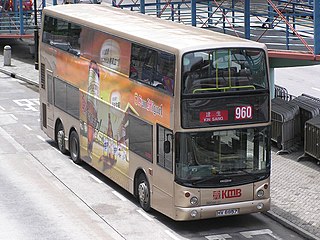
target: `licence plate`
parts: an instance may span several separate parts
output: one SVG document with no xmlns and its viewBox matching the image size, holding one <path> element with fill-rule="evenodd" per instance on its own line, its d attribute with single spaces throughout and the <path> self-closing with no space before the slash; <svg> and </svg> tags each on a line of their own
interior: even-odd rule
<svg viewBox="0 0 320 240">
<path fill-rule="evenodd" d="M 231 209 L 217 210 L 217 216 L 222 216 L 235 215 L 239 214 L 239 210 L 238 208 L 236 209 Z"/>
</svg>

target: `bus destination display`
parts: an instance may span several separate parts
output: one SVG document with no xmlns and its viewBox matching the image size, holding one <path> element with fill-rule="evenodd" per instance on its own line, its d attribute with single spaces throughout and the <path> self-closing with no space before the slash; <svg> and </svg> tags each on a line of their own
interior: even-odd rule
<svg viewBox="0 0 320 240">
<path fill-rule="evenodd" d="M 269 115 L 268 108 L 269 100 L 268 95 L 258 95 L 254 96 L 233 97 L 217 98 L 214 101 L 209 99 L 188 99 L 183 101 L 182 106 L 184 108 L 182 122 L 182 126 L 185 128 L 218 126 L 236 124 L 252 123 L 265 122 L 269 121 Z"/>
<path fill-rule="evenodd" d="M 209 122 L 226 121 L 228 120 L 229 114 L 228 110 L 215 110 L 213 111 L 204 111 L 200 112 L 200 122 Z M 242 121 L 240 120 L 252 119 L 253 115 L 253 107 L 250 105 L 246 106 L 237 106 L 234 108 L 234 112 L 233 119 Z"/>
</svg>

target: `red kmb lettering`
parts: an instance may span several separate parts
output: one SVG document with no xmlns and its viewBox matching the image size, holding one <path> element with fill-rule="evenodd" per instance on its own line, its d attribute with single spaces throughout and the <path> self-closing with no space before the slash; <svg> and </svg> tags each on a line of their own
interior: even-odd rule
<svg viewBox="0 0 320 240">
<path fill-rule="evenodd" d="M 221 198 L 223 199 L 228 198 L 234 198 L 241 197 L 241 189 L 232 189 L 228 190 L 222 190 Z"/>
</svg>

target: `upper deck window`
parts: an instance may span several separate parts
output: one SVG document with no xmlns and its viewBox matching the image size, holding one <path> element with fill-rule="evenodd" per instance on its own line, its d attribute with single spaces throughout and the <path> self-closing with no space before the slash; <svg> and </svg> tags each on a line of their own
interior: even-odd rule
<svg viewBox="0 0 320 240">
<path fill-rule="evenodd" d="M 136 44 L 132 44 L 131 55 L 130 78 L 134 79 L 156 88 L 161 89 L 173 96 L 175 73 L 175 56 L 172 54 L 142 46 Z"/>
<path fill-rule="evenodd" d="M 43 31 L 42 42 L 49 44 L 52 46 L 80 57 L 80 45 L 79 40 L 80 38 L 81 28 L 79 25 L 55 18 L 49 16 L 45 16 L 44 23 L 44 29 Z"/>
<path fill-rule="evenodd" d="M 266 57 L 263 50 L 256 49 L 234 48 L 232 49 L 220 49 L 192 52 L 188 53 L 183 56 L 182 81 L 182 92 L 185 94 L 195 94 L 221 92 L 238 91 L 247 90 L 268 89 Z"/>
</svg>

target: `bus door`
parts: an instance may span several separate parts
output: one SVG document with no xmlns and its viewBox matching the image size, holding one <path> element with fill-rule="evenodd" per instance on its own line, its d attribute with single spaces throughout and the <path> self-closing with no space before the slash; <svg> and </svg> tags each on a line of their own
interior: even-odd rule
<svg viewBox="0 0 320 240">
<path fill-rule="evenodd" d="M 173 212 L 172 207 L 174 203 L 173 198 L 174 191 L 173 184 L 174 180 L 173 167 L 173 153 L 174 145 L 173 147 L 174 137 L 172 131 L 158 124 L 156 129 L 157 153 L 157 157 L 154 169 L 153 180 L 153 197 L 152 201 L 153 203 L 153 207 L 159 211 L 164 212 L 172 217 Z"/>
<path fill-rule="evenodd" d="M 54 129 L 54 84 L 53 75 L 51 71 L 46 70 L 47 82 L 47 99 L 46 108 L 47 122 L 48 128 L 53 129 Z M 44 118 L 43 120 L 45 120 Z"/>
</svg>

